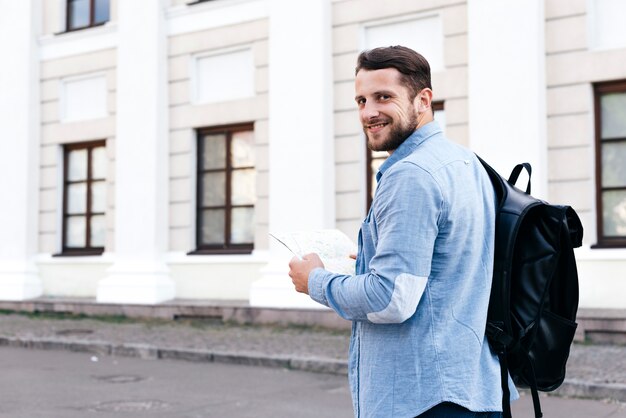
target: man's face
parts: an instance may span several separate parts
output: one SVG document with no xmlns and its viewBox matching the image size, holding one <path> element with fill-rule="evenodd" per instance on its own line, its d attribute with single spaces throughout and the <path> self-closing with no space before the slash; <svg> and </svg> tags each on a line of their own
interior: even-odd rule
<svg viewBox="0 0 626 418">
<path fill-rule="evenodd" d="M 418 126 L 418 114 L 414 105 L 419 101 L 419 94 L 413 102 L 409 97 L 409 89 L 401 84 L 401 73 L 394 68 L 387 68 L 378 70 L 361 70 L 356 74 L 355 91 L 355 97 L 359 110 L 360 119 L 371 150 L 378 151 L 392 151 L 398 148 L 415 130 Z"/>
</svg>

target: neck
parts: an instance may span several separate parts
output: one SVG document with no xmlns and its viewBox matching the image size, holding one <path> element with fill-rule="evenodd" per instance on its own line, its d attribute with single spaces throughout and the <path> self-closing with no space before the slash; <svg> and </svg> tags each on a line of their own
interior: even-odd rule
<svg viewBox="0 0 626 418">
<path fill-rule="evenodd" d="M 420 114 L 418 114 L 418 123 L 415 130 L 419 129 L 423 126 L 433 121 L 434 119 L 433 115 L 431 111 L 427 111 L 427 112 Z"/>
</svg>

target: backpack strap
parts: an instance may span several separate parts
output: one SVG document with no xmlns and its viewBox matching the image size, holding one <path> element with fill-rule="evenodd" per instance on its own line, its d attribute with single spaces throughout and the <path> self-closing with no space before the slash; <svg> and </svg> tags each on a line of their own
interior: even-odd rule
<svg viewBox="0 0 626 418">
<path fill-rule="evenodd" d="M 527 169 L 528 175 L 528 183 L 526 189 L 526 194 L 531 194 L 531 180 L 532 168 L 530 164 L 526 162 L 517 165 L 514 167 L 508 180 L 508 184 L 515 185 L 523 168 Z"/>
<path fill-rule="evenodd" d="M 501 376 L 501 385 L 503 393 L 502 398 L 503 418 L 512 418 L 510 403 L 510 392 L 508 382 L 508 366 L 506 348 L 504 348 L 498 352 L 498 356 L 500 364 Z"/>
<path fill-rule="evenodd" d="M 583 228 L 580 219 L 574 210 L 574 209 L 568 206 L 566 209 L 566 215 L 567 225 L 570 237 L 571 244 L 573 248 L 579 248 L 582 244 L 583 232 Z"/>
<path fill-rule="evenodd" d="M 535 418 L 542 418 L 543 416 L 541 409 L 537 386 L 534 369 L 533 362 L 529 355 L 527 353 L 526 358 L 526 363 L 529 369 L 530 369 L 530 373 L 528 377 L 530 378 L 530 386 L 533 403 Z"/>
</svg>

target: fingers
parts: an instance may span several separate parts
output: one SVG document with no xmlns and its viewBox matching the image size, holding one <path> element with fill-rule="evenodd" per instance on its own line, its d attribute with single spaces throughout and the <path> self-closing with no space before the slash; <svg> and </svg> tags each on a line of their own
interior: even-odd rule
<svg viewBox="0 0 626 418">
<path fill-rule="evenodd" d="M 324 265 L 321 259 L 317 253 L 310 253 L 303 256 L 302 260 L 307 262 L 309 266 L 313 267 L 323 267 Z"/>
<path fill-rule="evenodd" d="M 295 270 L 297 266 L 298 263 L 302 261 L 298 259 L 298 258 L 294 256 L 290 261 L 288 267 L 289 265 L 289 271 L 288 275 L 292 278 L 292 282 L 295 278 L 296 272 Z"/>
<path fill-rule="evenodd" d="M 300 261 L 297 257 L 293 256 L 295 257 L 292 257 L 289 263 L 289 266 L 291 270 L 295 265 L 296 262 Z"/>
<path fill-rule="evenodd" d="M 289 261 L 289 270 L 288 274 L 297 291 L 303 293 L 308 293 L 308 279 L 310 272 L 314 269 L 319 267 L 324 268 L 324 265 L 318 254 L 314 253 L 310 253 L 303 256 L 302 258 L 294 257 Z"/>
</svg>

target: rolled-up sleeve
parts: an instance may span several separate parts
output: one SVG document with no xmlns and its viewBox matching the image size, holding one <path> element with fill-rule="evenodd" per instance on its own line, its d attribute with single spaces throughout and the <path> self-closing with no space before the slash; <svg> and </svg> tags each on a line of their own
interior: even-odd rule
<svg viewBox="0 0 626 418">
<path fill-rule="evenodd" d="M 375 228 L 374 255 L 369 262 L 367 272 L 356 276 L 338 275 L 319 268 L 310 272 L 308 289 L 311 298 L 333 309 L 345 319 L 378 323 L 402 323 L 413 315 L 426 286 L 431 269 L 433 251 L 439 228 L 439 223 L 445 209 L 442 190 L 431 174 L 408 161 L 401 161 L 390 168 L 381 179 L 372 211 L 373 220 L 362 228 Z M 363 240 L 373 235 L 362 231 Z"/>
</svg>

